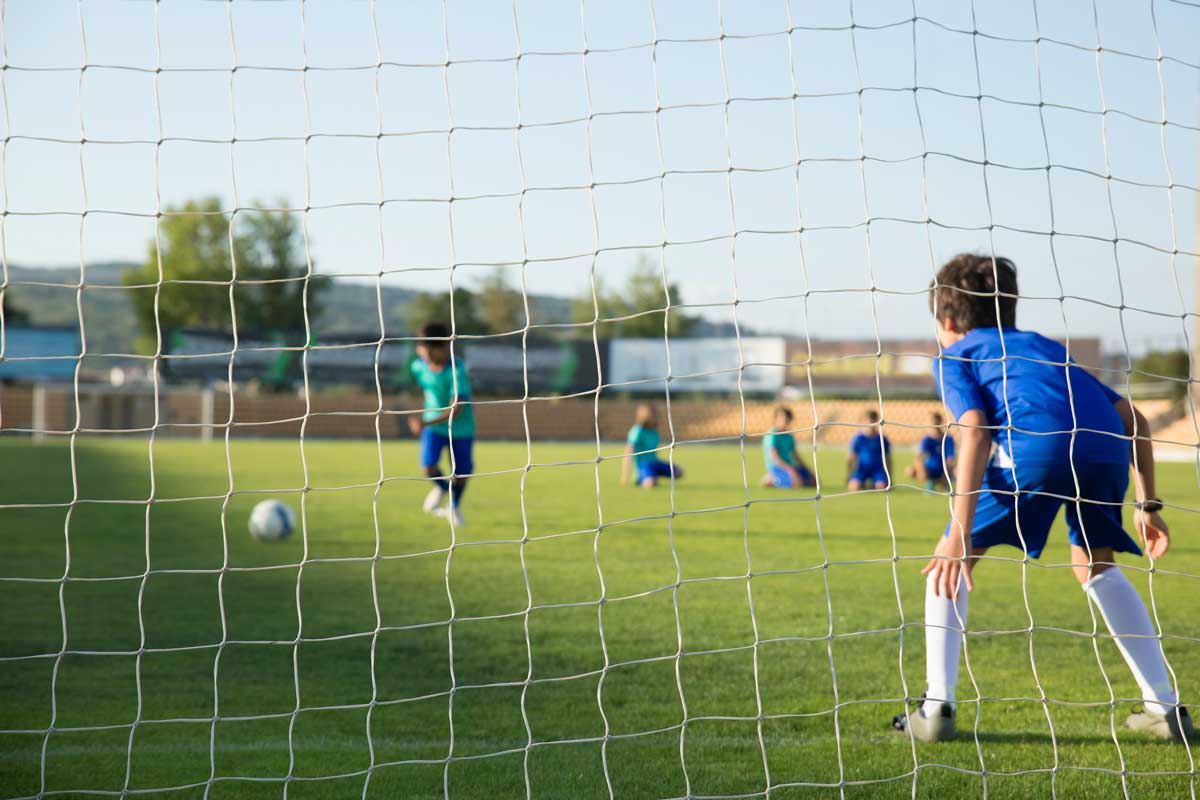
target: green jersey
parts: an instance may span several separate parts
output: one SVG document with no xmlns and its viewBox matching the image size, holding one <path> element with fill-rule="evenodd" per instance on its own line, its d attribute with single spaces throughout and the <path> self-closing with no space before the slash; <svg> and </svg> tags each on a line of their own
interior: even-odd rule
<svg viewBox="0 0 1200 800">
<path fill-rule="evenodd" d="M 466 364 L 456 358 L 453 362 L 453 369 L 448 364 L 437 370 L 423 359 L 417 358 L 410 365 L 410 370 L 417 384 L 424 392 L 424 408 L 423 419 L 429 421 L 445 414 L 455 402 L 452 419 L 428 426 L 428 430 L 458 438 L 472 438 L 475 432 L 475 420 L 470 402 L 471 394 Z"/>
<path fill-rule="evenodd" d="M 772 457 L 772 452 L 777 453 L 780 459 L 786 464 L 796 466 L 796 447 L 795 440 L 792 434 L 787 432 L 780 432 L 773 428 L 763 436 L 764 457 L 768 470 L 776 465 Z"/>
<path fill-rule="evenodd" d="M 658 456 L 656 451 L 660 441 L 660 435 L 657 429 L 649 429 L 635 424 L 630 430 L 627 437 L 627 443 L 632 446 L 634 453 L 633 457 L 635 465 L 639 467 L 643 464 L 657 460 Z"/>
</svg>

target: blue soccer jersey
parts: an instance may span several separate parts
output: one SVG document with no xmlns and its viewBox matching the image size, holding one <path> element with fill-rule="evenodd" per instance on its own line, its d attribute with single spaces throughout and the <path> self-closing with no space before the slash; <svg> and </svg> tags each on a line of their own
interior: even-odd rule
<svg viewBox="0 0 1200 800">
<path fill-rule="evenodd" d="M 1130 443 L 1124 437 L 1124 425 L 1114 406 L 1121 397 L 1068 359 L 1064 346 L 1039 334 L 1014 328 L 982 328 L 972 330 L 935 360 L 933 370 L 938 392 L 956 420 L 973 408 L 983 412 L 997 446 L 997 466 L 1041 466 L 1102 463 L 1128 464 Z"/>
<path fill-rule="evenodd" d="M 944 437 L 927 435 L 921 439 L 919 447 L 922 457 L 923 464 L 927 474 L 931 477 L 941 476 L 944 472 L 944 459 L 948 460 L 955 457 L 955 443 L 953 438 L 949 436 Z"/>
<path fill-rule="evenodd" d="M 884 469 L 886 453 L 890 453 L 891 447 L 890 440 L 885 436 L 881 436 L 876 432 L 865 432 L 859 431 L 851 441 L 850 449 L 857 459 L 857 472 L 864 473 L 882 472 Z"/>
</svg>

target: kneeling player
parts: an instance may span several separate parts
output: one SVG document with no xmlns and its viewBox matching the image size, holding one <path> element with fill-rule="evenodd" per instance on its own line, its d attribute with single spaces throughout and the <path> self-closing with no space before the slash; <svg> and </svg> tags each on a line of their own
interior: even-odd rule
<svg viewBox="0 0 1200 800">
<path fill-rule="evenodd" d="M 789 431 L 793 418 L 793 413 L 786 406 L 778 406 L 774 412 L 773 427 L 763 436 L 763 447 L 767 470 L 761 482 L 764 487 L 773 488 L 787 488 L 810 487 L 816 485 L 815 477 L 799 457 L 797 453 L 794 435 Z"/>
<path fill-rule="evenodd" d="M 1169 531 L 1159 514 L 1163 504 L 1155 495 L 1154 457 L 1147 420 L 1133 405 L 1068 360 L 1065 348 L 1045 336 L 1015 328 L 1018 290 L 1015 266 L 1007 259 L 965 254 L 943 265 L 930 291 L 943 351 L 933 366 L 937 389 L 961 428 L 952 518 L 923 573 L 928 574 L 925 607 L 927 689 L 920 707 L 893 722 L 901 728 L 907 719 L 916 738 L 933 742 L 953 737 L 958 666 L 975 560 L 995 545 L 1011 545 L 1036 558 L 1041 554 L 1054 519 L 1065 502 L 1072 564 L 1077 579 L 1105 622 L 1142 693 L 1145 709 L 1126 718 L 1126 727 L 1178 740 L 1192 735 L 1192 720 L 1178 701 L 1155 628 L 1140 595 L 1114 561 L 1116 551 L 1141 555 L 1138 545 L 1122 528 L 1122 508 L 1129 482 L 1132 443 L 1136 527 L 1152 560 L 1166 555 Z"/>
<path fill-rule="evenodd" d="M 434 484 L 423 504 L 423 511 L 445 517 L 458 527 L 465 524 L 461 504 L 469 476 L 473 470 L 473 440 L 475 424 L 470 398 L 470 386 L 465 363 L 456 358 L 452 359 L 449 345 L 450 335 L 449 327 L 439 321 L 422 325 L 416 347 L 417 357 L 409 366 L 417 385 L 424 391 L 424 409 L 421 418 L 409 417 L 409 427 L 421 439 L 420 458 L 421 467 Z M 450 449 L 452 479 L 444 476 L 439 465 L 442 451 Z M 441 506 L 448 494 L 450 499 L 448 506 Z"/>
<path fill-rule="evenodd" d="M 678 465 L 659 459 L 657 453 L 660 441 L 655 409 L 650 403 L 642 403 L 637 408 L 634 426 L 629 430 L 622 470 L 621 485 L 628 485 L 631 464 L 636 467 L 637 485 L 647 489 L 657 486 L 658 479 L 668 477 L 679 479 L 683 478 L 683 470 Z"/>
<path fill-rule="evenodd" d="M 931 415 L 931 427 L 928 433 L 921 439 L 914 463 L 907 468 L 906 473 L 908 477 L 920 480 L 928 491 L 935 491 L 941 488 L 949 489 L 948 476 L 954 472 L 955 441 L 944 429 L 944 420 L 940 413 L 934 411 Z"/>
<path fill-rule="evenodd" d="M 883 489 L 887 487 L 892 470 L 890 440 L 882 434 L 879 413 L 873 409 L 865 413 L 865 427 L 857 433 L 851 441 L 847 463 L 849 476 L 846 487 L 851 491 L 858 491 L 865 488 Z"/>
</svg>

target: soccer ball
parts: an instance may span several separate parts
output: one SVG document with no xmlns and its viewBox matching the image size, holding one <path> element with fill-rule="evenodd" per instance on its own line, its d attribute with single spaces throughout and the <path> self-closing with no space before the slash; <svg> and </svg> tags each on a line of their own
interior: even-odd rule
<svg viewBox="0 0 1200 800">
<path fill-rule="evenodd" d="M 291 507 L 278 500 L 270 499 L 258 503 L 251 512 L 248 525 L 250 533 L 259 540 L 272 541 L 281 540 L 288 537 L 295 530 L 296 519 L 295 514 Z"/>
</svg>

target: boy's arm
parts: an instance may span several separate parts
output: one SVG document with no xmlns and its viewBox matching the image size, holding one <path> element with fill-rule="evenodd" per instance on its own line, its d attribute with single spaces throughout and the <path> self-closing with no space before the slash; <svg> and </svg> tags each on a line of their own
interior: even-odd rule
<svg viewBox="0 0 1200 800">
<path fill-rule="evenodd" d="M 798 478 L 798 472 L 795 465 L 784 460 L 777 449 L 771 448 L 770 452 L 772 463 L 776 466 L 788 472 L 794 480 Z"/>
<path fill-rule="evenodd" d="M 1141 412 L 1129 401 L 1123 398 L 1116 402 L 1114 406 L 1123 423 L 1125 434 L 1131 438 L 1131 467 L 1134 471 L 1133 480 L 1135 498 L 1138 503 L 1157 499 L 1154 455 L 1149 422 Z M 1169 529 L 1157 511 L 1144 511 L 1139 507 L 1134 516 L 1135 525 L 1144 541 L 1148 555 L 1153 559 L 1161 558 L 1169 549 Z"/>
<path fill-rule="evenodd" d="M 632 444 L 627 444 L 624 452 L 624 456 L 622 461 L 621 484 L 623 486 L 628 484 L 631 470 L 634 448 Z"/>
<path fill-rule="evenodd" d="M 921 573 L 934 575 L 935 595 L 949 597 L 956 596 L 961 576 L 965 577 L 967 591 L 974 590 L 970 572 L 964 569 L 965 559 L 970 553 L 970 538 L 978 497 L 992 444 L 991 432 L 985 427 L 988 421 L 980 409 L 970 409 L 962 414 L 957 421 L 961 431 L 953 491 L 952 515 L 949 535 L 943 536 L 936 547 L 934 556 Z"/>
</svg>

